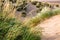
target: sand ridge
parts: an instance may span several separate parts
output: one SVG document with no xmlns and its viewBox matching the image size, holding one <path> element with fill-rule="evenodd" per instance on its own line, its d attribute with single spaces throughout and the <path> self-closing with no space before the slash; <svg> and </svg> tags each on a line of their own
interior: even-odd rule
<svg viewBox="0 0 60 40">
<path fill-rule="evenodd" d="M 42 35 L 43 33 L 42 40 L 60 40 L 60 15 L 55 15 L 57 16 L 54 16 L 44 21 L 37 26 L 37 28 L 43 27 L 41 28 L 43 28 L 42 32 L 43 30 Z"/>
</svg>

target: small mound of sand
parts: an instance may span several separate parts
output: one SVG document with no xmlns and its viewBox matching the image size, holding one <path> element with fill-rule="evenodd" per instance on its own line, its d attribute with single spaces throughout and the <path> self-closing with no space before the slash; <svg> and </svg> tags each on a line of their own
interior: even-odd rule
<svg viewBox="0 0 60 40">
<path fill-rule="evenodd" d="M 54 16 L 46 20 L 37 26 L 38 28 L 42 27 L 43 29 L 43 33 L 42 31 L 43 37 L 42 35 L 42 40 L 60 40 L 60 15 L 55 15 L 57 16 Z"/>
</svg>

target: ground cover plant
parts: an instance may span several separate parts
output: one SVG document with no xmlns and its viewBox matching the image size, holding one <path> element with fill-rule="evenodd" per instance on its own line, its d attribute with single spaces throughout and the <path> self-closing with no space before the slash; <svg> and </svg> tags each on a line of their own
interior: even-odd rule
<svg viewBox="0 0 60 40">
<path fill-rule="evenodd" d="M 52 9 L 54 10 L 49 9 L 49 7 L 43 7 L 42 11 L 41 11 L 34 17 L 33 17 L 29 20 L 28 20 L 25 22 L 24 23 L 19 20 L 15 17 L 15 13 L 17 9 L 18 6 L 22 6 L 20 5 L 25 3 L 22 2 L 26 2 L 21 0 L 16 0 L 15 1 L 13 0 L 8 1 L 10 0 L 6 1 L 8 0 L 2 0 L 4 1 L 0 0 L 0 4 L 1 2 L 0 7 L 0 40 L 41 40 L 41 32 L 36 31 L 32 30 L 31 32 L 32 27 L 34 30 L 34 27 L 38 25 L 38 24 L 46 19 L 51 17 L 55 15 L 59 15 L 60 13 L 60 8 Z M 16 5 L 13 5 L 13 3 L 16 3 Z M 25 1 L 27 2 L 27 0 Z M 8 3 L 8 4 L 7 5 L 7 3 Z M 23 7 L 24 9 L 24 6 Z M 44 10 L 45 10 L 45 11 L 44 12 Z M 33 32 L 32 33 L 32 31 L 33 31 Z"/>
</svg>

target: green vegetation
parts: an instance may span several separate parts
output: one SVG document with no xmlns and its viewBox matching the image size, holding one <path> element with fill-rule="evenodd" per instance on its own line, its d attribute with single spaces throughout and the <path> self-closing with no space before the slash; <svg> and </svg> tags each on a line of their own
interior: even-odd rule
<svg viewBox="0 0 60 40">
<path fill-rule="evenodd" d="M 60 14 L 60 9 L 58 8 L 53 10 L 49 10 L 48 8 L 44 10 L 43 9 L 41 13 L 39 13 L 34 17 L 30 20 L 29 19 L 26 23 L 26 25 L 31 26 L 35 26 L 39 23 L 43 21 L 48 18 L 52 17 L 52 16 Z M 46 10 L 46 11 L 45 12 L 45 10 Z"/>
<path fill-rule="evenodd" d="M 47 7 L 46 8 L 44 7 L 41 9 L 42 11 L 40 11 L 40 13 L 38 13 L 37 15 L 29 20 L 28 20 L 27 21 L 23 23 L 23 22 L 20 21 L 20 20 L 17 19 L 16 20 L 15 13 L 17 10 L 19 8 L 19 11 L 21 10 L 21 11 L 24 11 L 22 14 L 22 16 L 24 16 L 25 18 L 26 14 L 24 10 L 26 10 L 24 3 L 26 2 L 27 3 L 27 1 L 17 0 L 14 1 L 14 0 L 9 0 L 8 2 L 7 0 L 4 1 L 0 0 L 0 7 L 1 9 L 0 9 L 0 40 L 41 40 L 41 32 L 34 30 L 31 31 L 31 29 L 34 29 L 35 26 L 37 26 L 40 22 L 44 21 L 45 19 L 52 17 L 52 16 L 60 14 L 60 9 L 58 8 L 57 9 L 54 9 L 52 10 Z M 38 6 L 38 5 L 42 5 L 41 2 L 39 4 L 37 4 L 37 6 L 39 9 L 41 8 L 39 8 L 40 6 Z M 16 3 L 16 5 L 13 5 L 13 3 Z M 35 5 L 36 2 L 33 3 Z M 4 2 L 7 2 L 4 4 Z M 21 7 L 22 9 L 20 9 Z M 11 3 L 11 2 L 13 2 Z M 23 3 L 23 2 L 25 2 Z M 23 9 L 25 9 L 23 10 Z M 8 4 L 7 3 L 8 3 Z M 22 5 L 23 5 L 23 6 Z M 19 8 L 20 7 L 20 8 Z M 44 9 L 45 8 L 45 9 Z M 41 31 L 41 30 L 40 31 Z M 33 31 L 33 32 L 32 32 Z"/>
<path fill-rule="evenodd" d="M 15 9 L 13 4 L 12 6 L 12 3 L 9 3 L 4 6 L 1 7 L 2 9 L 0 13 L 0 40 L 41 40 L 40 35 L 36 35 L 39 33 L 35 34 L 32 32 L 31 33 L 31 28 L 28 28 L 30 27 L 26 25 L 26 26 L 21 23 L 23 22 L 21 22 L 17 19 L 16 19 L 14 14 L 15 14 L 16 7 Z M 8 2 L 7 0 L 6 2 Z M 24 12 L 23 14 L 25 14 Z M 8 6 L 7 7 L 7 5 L 8 5 Z M 6 9 L 5 7 L 6 6 Z"/>
<path fill-rule="evenodd" d="M 0 17 L 2 19 L 0 20 L 0 40 L 40 40 L 41 39 L 39 35 L 37 35 L 38 33 L 37 34 L 33 34 L 30 30 L 31 30 L 31 28 L 29 28 L 29 26 L 25 26 L 19 21 L 14 18 L 6 18 L 6 19 L 5 18 L 2 18 L 3 16 L 2 16 L 3 14 Z M 1 14 L 1 13 L 0 13 Z M 2 17 L 1 17 L 2 16 Z M 19 38 L 19 39 L 18 39 Z"/>
</svg>

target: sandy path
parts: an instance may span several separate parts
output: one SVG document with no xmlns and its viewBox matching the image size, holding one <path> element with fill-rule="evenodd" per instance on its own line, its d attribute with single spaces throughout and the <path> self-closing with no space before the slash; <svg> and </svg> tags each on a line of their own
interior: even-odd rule
<svg viewBox="0 0 60 40">
<path fill-rule="evenodd" d="M 43 32 L 42 40 L 60 40 L 60 15 L 55 15 L 57 16 L 54 16 L 46 20 L 36 27 L 39 28 L 37 27 L 41 28 L 40 27 L 44 28 L 42 34 Z"/>
</svg>

